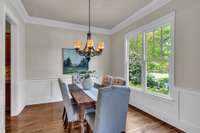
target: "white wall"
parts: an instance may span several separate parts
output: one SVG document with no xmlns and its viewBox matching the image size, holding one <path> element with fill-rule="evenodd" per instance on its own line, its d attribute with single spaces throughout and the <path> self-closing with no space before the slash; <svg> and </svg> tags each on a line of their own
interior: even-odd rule
<svg viewBox="0 0 200 133">
<path fill-rule="evenodd" d="M 11 2 L 8 0 L 0 0 L 0 55 L 0 99 L 1 97 L 0 104 L 0 133 L 4 133 L 5 131 L 5 79 L 5 20 L 7 15 L 9 18 L 9 20 L 12 24 L 12 34 L 15 31 L 16 34 L 11 37 L 12 38 L 11 42 L 12 48 L 11 57 L 12 55 L 12 64 L 11 62 L 12 71 L 11 75 L 12 75 L 11 96 L 11 115 L 15 115 L 19 114 L 24 107 L 25 106 L 24 97 L 24 91 L 25 71 L 25 38 L 25 24 L 22 19 L 17 10 L 13 7 Z"/>
<path fill-rule="evenodd" d="M 200 72 L 200 63 L 198 60 L 200 57 L 200 53 L 199 51 L 200 47 L 199 38 L 200 32 L 199 28 L 200 20 L 199 8 L 200 2 L 199 0 L 194 0 L 190 1 L 186 0 L 173 0 L 165 6 L 160 9 L 141 19 L 135 22 L 129 26 L 111 36 L 112 52 L 112 74 L 116 76 L 124 76 L 124 56 L 125 46 L 124 42 L 125 34 L 151 22 L 173 11 L 177 12 L 176 13 L 175 36 L 175 81 L 174 95 L 173 100 L 169 100 L 165 99 L 145 93 L 140 91 L 132 90 L 131 94 L 130 103 L 131 104 L 169 123 L 190 133 L 200 133 L 200 118 L 198 113 L 200 109 L 198 102 L 200 99 L 199 91 L 200 93 L 200 82 L 199 78 Z"/>
<path fill-rule="evenodd" d="M 5 131 L 4 126 L 5 128 L 5 114 L 4 116 L 5 105 L 4 101 L 5 101 L 3 96 L 4 94 L 4 88 L 3 83 L 4 85 L 2 74 L 3 76 L 2 67 L 3 61 L 1 57 L 2 57 L 3 57 L 3 48 L 2 50 L 3 44 L 3 29 L 2 31 L 3 27 L 3 0 L 0 0 L 0 58 L 1 58 L 0 61 L 1 66 L 0 67 L 0 130 L 1 128 L 0 133 L 4 133 Z"/>
<path fill-rule="evenodd" d="M 75 31 L 52 27 L 38 25 L 32 24 L 26 24 L 26 66 L 27 88 L 26 86 L 27 92 L 27 104 L 32 104 L 48 102 L 60 100 L 61 94 L 60 96 L 57 80 L 58 77 L 66 78 L 70 79 L 70 75 L 62 75 L 62 48 L 73 48 L 73 41 L 79 39 L 83 42 L 83 45 L 85 45 L 86 36 L 86 32 Z M 97 57 L 92 58 L 90 64 L 90 70 L 96 70 L 99 76 L 101 76 L 104 74 L 111 74 L 110 51 L 111 50 L 110 45 L 110 36 L 106 35 L 98 34 L 93 34 L 93 38 L 96 43 L 102 39 L 105 43 L 105 49 L 101 55 Z"/>
</svg>

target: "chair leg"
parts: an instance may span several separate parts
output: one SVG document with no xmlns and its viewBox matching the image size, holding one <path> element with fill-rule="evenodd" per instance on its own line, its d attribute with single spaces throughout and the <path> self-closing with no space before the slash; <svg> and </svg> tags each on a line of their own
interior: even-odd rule
<svg viewBox="0 0 200 133">
<path fill-rule="evenodd" d="M 88 122 L 87 125 L 87 132 L 90 133 L 90 128 Z"/>
<path fill-rule="evenodd" d="M 68 131 L 68 133 L 71 133 L 72 129 L 72 125 L 73 127 L 72 122 L 70 122 L 68 126 L 69 126 Z"/>
<path fill-rule="evenodd" d="M 65 116 L 66 110 L 64 106 L 63 115 L 62 114 L 63 121 L 65 118 Z"/>
<path fill-rule="evenodd" d="M 68 118 L 66 113 L 65 115 L 64 124 L 65 128 L 68 128 Z"/>
</svg>

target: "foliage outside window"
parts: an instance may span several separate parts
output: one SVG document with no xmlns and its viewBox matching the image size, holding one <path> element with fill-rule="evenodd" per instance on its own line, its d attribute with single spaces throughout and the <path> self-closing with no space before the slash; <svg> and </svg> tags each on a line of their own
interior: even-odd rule
<svg viewBox="0 0 200 133">
<path fill-rule="evenodd" d="M 128 69 L 129 85 L 130 87 L 140 89 L 146 89 L 148 92 L 153 93 L 157 93 L 163 95 L 169 95 L 170 89 L 170 76 L 171 78 L 170 72 L 172 48 L 172 41 L 171 37 L 172 33 L 172 25 L 167 23 L 165 25 L 159 26 L 156 27 L 151 30 L 140 32 L 134 33 L 134 35 L 130 35 L 127 39 L 128 49 L 128 55 L 129 61 L 128 65 L 129 71 Z"/>
<path fill-rule="evenodd" d="M 137 34 L 139 35 L 135 37 L 133 36 L 129 38 L 129 69 L 130 67 L 129 72 L 129 84 L 131 87 L 135 87 L 139 89 L 142 87 L 142 65 L 143 49 L 143 40 L 142 33 L 139 33 L 141 34 Z"/>
</svg>

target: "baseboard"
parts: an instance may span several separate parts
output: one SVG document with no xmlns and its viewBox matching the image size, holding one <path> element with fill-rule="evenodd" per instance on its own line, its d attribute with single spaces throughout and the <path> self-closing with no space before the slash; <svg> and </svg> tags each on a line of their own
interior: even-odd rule
<svg viewBox="0 0 200 133">
<path fill-rule="evenodd" d="M 144 99 L 144 95 L 139 93 L 143 93 L 141 92 L 136 92 L 131 95 L 133 96 L 131 99 L 132 101 L 130 107 L 132 106 L 137 108 L 152 116 L 156 117 L 156 118 L 165 122 L 187 133 L 200 133 L 200 121 L 199 117 L 199 113 L 198 113 L 200 109 L 198 105 L 198 103 L 200 100 L 200 93 L 188 90 L 188 88 L 186 92 L 185 89 L 178 89 L 178 98 L 176 99 L 171 103 L 167 103 L 159 101 L 160 100 L 155 97 L 149 96 L 150 97 L 146 96 Z M 178 115 L 173 115 L 173 114 L 172 112 L 173 112 Z M 161 107 L 164 107 L 168 110 L 166 110 Z M 157 105 L 156 107 L 155 105 L 155 100 Z M 171 112 L 167 112 L 170 111 L 172 111 Z"/>
<path fill-rule="evenodd" d="M 17 110 L 13 111 L 11 115 L 12 117 L 20 115 L 21 112 L 22 114 L 22 112 L 26 106 L 25 104 L 17 108 Z"/>
<path fill-rule="evenodd" d="M 26 99 L 25 95 L 26 95 L 25 91 L 26 85 L 25 87 L 26 82 L 24 81 L 19 81 L 16 83 L 15 92 L 14 89 L 12 93 L 11 93 L 13 100 L 12 99 L 13 103 L 11 101 L 11 116 L 16 116 L 20 114 L 22 112 L 26 105 L 26 101 L 25 97 Z"/>
<path fill-rule="evenodd" d="M 26 105 L 31 105 L 44 104 L 53 103 L 58 102 L 62 102 L 62 100 L 58 99 L 53 99 L 45 98 L 42 98 L 38 99 L 34 99 L 36 100 L 32 99 L 32 101 L 30 98 Z"/>
<path fill-rule="evenodd" d="M 132 105 L 135 107 L 154 117 L 160 120 L 169 124 L 181 130 L 183 129 L 181 129 L 178 127 L 177 127 L 177 123 L 176 119 L 174 119 L 169 116 L 168 115 L 168 114 L 161 112 L 158 111 L 154 109 L 152 109 L 146 106 L 137 104 L 138 105 Z"/>
<path fill-rule="evenodd" d="M 177 127 L 171 124 L 170 123 L 160 119 L 159 117 L 158 119 L 158 115 L 151 115 L 153 114 L 146 111 L 143 111 L 146 109 L 141 110 L 143 109 L 140 109 L 140 108 L 129 104 L 129 108 L 137 111 L 141 113 L 149 116 L 153 118 L 153 119 L 157 119 L 158 120 L 166 123 L 167 124 L 168 124 L 178 130 L 182 131 L 181 128 L 177 128 Z"/>
</svg>

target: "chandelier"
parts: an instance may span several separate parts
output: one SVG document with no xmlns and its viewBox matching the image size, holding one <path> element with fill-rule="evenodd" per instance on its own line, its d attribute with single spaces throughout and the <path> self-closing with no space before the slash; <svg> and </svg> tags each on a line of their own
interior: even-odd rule
<svg viewBox="0 0 200 133">
<path fill-rule="evenodd" d="M 76 53 L 77 53 L 81 56 L 85 56 L 88 61 L 89 62 L 91 58 L 92 57 L 100 55 L 103 51 L 104 47 L 104 42 L 102 41 L 98 42 L 96 48 L 94 46 L 94 41 L 92 39 L 92 35 L 90 29 L 90 0 L 89 1 L 89 30 L 87 34 L 87 39 L 85 47 L 82 50 L 81 47 L 81 41 L 79 40 L 74 41 L 74 47 L 76 51 Z"/>
</svg>

